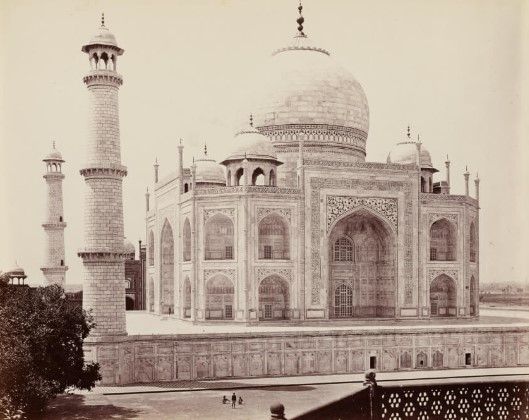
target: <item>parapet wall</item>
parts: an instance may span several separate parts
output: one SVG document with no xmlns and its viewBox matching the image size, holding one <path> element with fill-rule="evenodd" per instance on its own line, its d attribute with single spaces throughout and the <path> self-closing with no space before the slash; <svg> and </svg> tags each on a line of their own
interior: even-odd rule
<svg viewBox="0 0 529 420">
<path fill-rule="evenodd" d="M 237 377 L 288 376 L 298 375 L 359 373 L 373 367 L 380 372 L 404 370 L 448 369 L 529 366 L 529 327 L 491 327 L 463 326 L 457 331 L 430 332 L 423 328 L 397 331 L 388 329 L 370 332 L 360 331 L 293 331 L 273 333 L 208 334 L 133 336 L 99 338 L 85 342 L 85 359 L 100 362 L 103 385 Z"/>
</svg>

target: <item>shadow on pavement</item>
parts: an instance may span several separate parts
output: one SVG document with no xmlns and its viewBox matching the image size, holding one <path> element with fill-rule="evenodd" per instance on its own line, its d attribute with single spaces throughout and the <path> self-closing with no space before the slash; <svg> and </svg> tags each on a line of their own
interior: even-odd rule
<svg viewBox="0 0 529 420">
<path fill-rule="evenodd" d="M 85 405 L 85 396 L 68 394 L 59 396 L 50 402 L 46 411 L 41 418 L 44 420 L 74 419 L 72 420 L 95 419 L 130 419 L 139 417 L 141 411 L 134 409 L 117 406 L 110 404 L 105 404 L 104 400 L 96 405 L 89 404 Z"/>
</svg>

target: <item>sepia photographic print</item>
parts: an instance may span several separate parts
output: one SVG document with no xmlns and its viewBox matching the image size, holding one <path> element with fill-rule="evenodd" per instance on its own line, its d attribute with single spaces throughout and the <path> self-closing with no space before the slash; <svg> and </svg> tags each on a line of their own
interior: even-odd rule
<svg viewBox="0 0 529 420">
<path fill-rule="evenodd" d="M 0 0 L 0 419 L 336 419 L 529 419 L 529 187 L 529 2 L 525 0 L 129 0 Z"/>
</svg>

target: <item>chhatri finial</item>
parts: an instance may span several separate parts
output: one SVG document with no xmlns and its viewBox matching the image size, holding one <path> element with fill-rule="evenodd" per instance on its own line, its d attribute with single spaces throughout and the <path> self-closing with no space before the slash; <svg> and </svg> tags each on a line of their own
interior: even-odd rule
<svg viewBox="0 0 529 420">
<path fill-rule="evenodd" d="M 410 125 L 408 125 L 407 130 L 407 136 L 410 140 L 411 136 L 411 130 Z"/>
<path fill-rule="evenodd" d="M 105 27 L 105 22 L 104 13 L 102 13 L 101 18 L 101 26 L 104 27 Z"/>
<path fill-rule="evenodd" d="M 250 127 L 253 127 L 253 114 L 251 113 L 249 117 L 249 123 Z"/>
<path fill-rule="evenodd" d="M 299 36 L 305 36 L 303 29 L 304 18 L 302 15 L 303 6 L 302 5 L 301 0 L 300 1 L 298 8 L 299 16 L 297 20 L 295 21 L 298 23 L 298 27 L 297 27 L 299 34 Z"/>
<path fill-rule="evenodd" d="M 420 136 L 418 132 L 417 137 L 417 143 L 421 143 L 420 140 Z"/>
<path fill-rule="evenodd" d="M 56 148 L 56 143 L 54 139 L 52 142 L 52 146 L 55 151 Z"/>
<path fill-rule="evenodd" d="M 207 145 L 205 141 L 204 146 L 204 156 L 207 156 Z"/>
</svg>

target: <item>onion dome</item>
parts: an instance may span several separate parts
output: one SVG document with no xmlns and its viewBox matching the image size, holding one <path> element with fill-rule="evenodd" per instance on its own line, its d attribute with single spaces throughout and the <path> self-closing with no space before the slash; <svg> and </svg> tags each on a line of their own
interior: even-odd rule
<svg viewBox="0 0 529 420">
<path fill-rule="evenodd" d="M 268 92 L 262 100 L 256 116 L 256 127 L 289 124 L 319 124 L 346 127 L 358 131 L 358 135 L 366 140 L 369 128 L 369 112 L 367 99 L 361 85 L 352 75 L 333 60 L 328 51 L 313 46 L 306 36 L 296 36 L 291 46 L 274 51 L 270 71 L 265 84 Z"/>
<path fill-rule="evenodd" d="M 288 45 L 273 52 L 268 68 L 264 69 L 259 85 L 264 88 L 264 92 L 255 93 L 255 125 L 260 131 L 269 136 L 275 144 L 288 147 L 288 151 L 294 151 L 301 132 L 305 135 L 306 154 L 321 152 L 325 156 L 328 152 L 334 153 L 336 158 L 342 160 L 350 156 L 365 160 L 365 146 L 369 129 L 369 110 L 367 98 L 361 85 L 350 72 L 337 63 L 328 51 L 315 45 L 302 29 L 304 20 L 300 11 L 298 33 Z"/>
<path fill-rule="evenodd" d="M 47 154 L 43 160 L 44 161 L 57 161 L 64 162 L 63 158 L 62 160 L 62 154 L 56 149 L 55 140 L 53 143 L 52 150 Z"/>
<path fill-rule="evenodd" d="M 235 136 L 232 149 L 228 155 L 221 163 L 225 165 L 230 161 L 243 160 L 243 159 L 254 160 L 260 160 L 273 161 L 277 162 L 277 155 L 274 147 L 269 138 L 262 134 L 250 124 L 250 127 L 237 133 Z"/>
<path fill-rule="evenodd" d="M 90 47 L 99 46 L 111 47 L 117 51 L 118 55 L 121 55 L 124 51 L 123 49 L 119 48 L 115 37 L 109 30 L 105 25 L 104 18 L 104 14 L 102 14 L 101 25 L 98 31 L 90 40 L 86 45 L 82 46 L 82 51 L 86 53 Z"/>
<path fill-rule="evenodd" d="M 418 143 L 410 140 L 397 143 L 387 157 L 387 163 L 406 164 L 417 164 Z M 421 144 L 420 150 L 419 163 L 421 169 L 428 170 L 435 172 L 439 171 L 433 167 L 432 163 L 431 156 L 427 149 Z"/>
<path fill-rule="evenodd" d="M 5 274 L 11 277 L 23 277 L 25 276 L 25 272 L 23 268 L 21 268 L 15 261 L 15 265 L 6 271 Z"/>
<path fill-rule="evenodd" d="M 124 238 L 124 253 L 128 255 L 135 255 L 135 246 L 126 238 Z"/>
<path fill-rule="evenodd" d="M 204 149 L 204 153 L 202 157 L 198 159 L 194 160 L 195 170 L 195 183 L 220 184 L 225 185 L 226 183 L 224 169 L 221 165 L 207 155 L 207 147 L 205 144 Z"/>
</svg>

